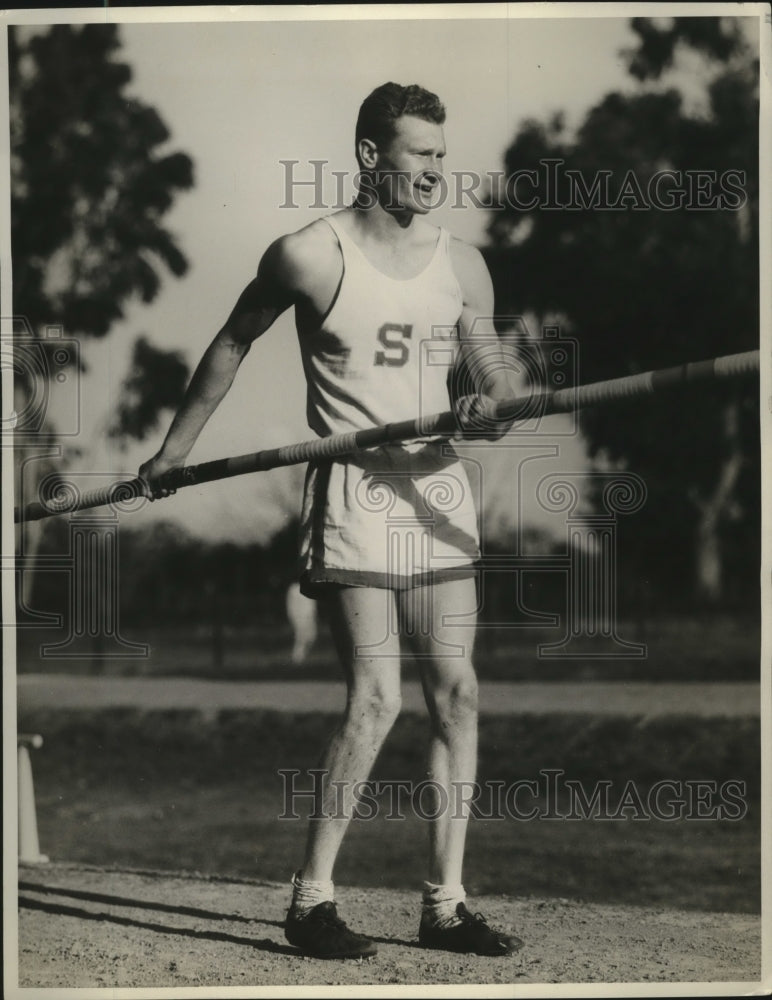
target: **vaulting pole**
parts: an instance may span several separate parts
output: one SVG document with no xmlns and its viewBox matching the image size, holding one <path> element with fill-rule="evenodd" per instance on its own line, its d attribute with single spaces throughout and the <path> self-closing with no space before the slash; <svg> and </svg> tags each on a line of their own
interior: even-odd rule
<svg viewBox="0 0 772 1000">
<path fill-rule="evenodd" d="M 281 447 L 180 468 L 165 474 L 161 481 L 165 488 L 174 489 L 310 461 L 342 457 L 369 448 L 431 436 L 450 437 L 458 433 L 456 418 L 450 410 L 441 413 L 353 432 L 332 435 Z M 758 373 L 760 360 L 759 351 L 750 351 L 599 382 L 514 398 L 497 403 L 495 417 L 523 420 L 651 395 L 659 391 L 715 379 L 725 379 Z M 32 502 L 22 510 L 15 508 L 15 522 L 28 521 L 129 500 L 146 495 L 146 483 L 136 478 L 80 494 L 72 485 L 63 480 L 56 495 L 44 502 Z"/>
</svg>

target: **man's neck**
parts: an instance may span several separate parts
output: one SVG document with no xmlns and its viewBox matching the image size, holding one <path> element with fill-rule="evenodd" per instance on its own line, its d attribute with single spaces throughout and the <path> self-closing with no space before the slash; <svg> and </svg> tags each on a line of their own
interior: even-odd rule
<svg viewBox="0 0 772 1000">
<path fill-rule="evenodd" d="M 379 242 L 390 243 L 395 245 L 407 243 L 412 238 L 415 232 L 414 221 L 414 213 L 400 209 L 386 210 L 379 201 L 374 204 L 363 204 L 355 200 L 352 208 L 356 224 L 360 230 Z"/>
</svg>

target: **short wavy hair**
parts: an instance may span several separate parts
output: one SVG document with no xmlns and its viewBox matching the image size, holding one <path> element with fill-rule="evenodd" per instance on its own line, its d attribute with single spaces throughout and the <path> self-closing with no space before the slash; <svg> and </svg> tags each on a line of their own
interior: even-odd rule
<svg viewBox="0 0 772 1000">
<path fill-rule="evenodd" d="M 437 95 L 416 84 L 405 86 L 392 82 L 388 82 L 378 87 L 369 94 L 360 107 L 356 125 L 355 140 L 358 158 L 359 140 L 368 139 L 380 147 L 388 144 L 395 135 L 395 123 L 401 116 L 410 115 L 440 125 L 444 124 L 446 116 L 445 108 Z"/>
</svg>

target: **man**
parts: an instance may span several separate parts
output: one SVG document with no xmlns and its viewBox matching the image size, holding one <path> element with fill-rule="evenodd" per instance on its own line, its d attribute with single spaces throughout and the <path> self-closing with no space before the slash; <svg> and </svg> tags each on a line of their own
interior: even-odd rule
<svg viewBox="0 0 772 1000">
<path fill-rule="evenodd" d="M 464 466 L 447 443 L 429 440 L 367 451 L 347 460 L 310 464 L 302 513 L 301 584 L 304 593 L 326 601 L 348 689 L 346 711 L 319 765 L 328 777 L 322 818 L 310 819 L 305 863 L 292 879 L 294 889 L 285 929 L 287 940 L 314 957 L 362 957 L 376 953 L 375 942 L 351 931 L 337 915 L 332 882 L 334 862 L 356 802 L 355 788 L 367 779 L 380 748 L 399 711 L 401 643 L 409 645 L 418 662 L 431 722 L 428 774 L 444 807 L 430 823 L 430 861 L 418 937 L 428 947 L 492 955 L 507 954 L 522 943 L 498 933 L 466 909 L 461 874 L 469 807 L 459 791 L 475 780 L 477 734 L 476 679 L 471 657 L 476 607 L 475 562 L 479 556 L 476 514 Z M 205 423 L 224 396 L 250 346 L 287 308 L 294 308 L 308 390 L 308 423 L 320 436 L 377 425 L 448 409 L 448 356 L 460 347 L 476 390 L 455 403 L 460 429 L 478 436 L 501 436 L 509 426 L 492 418 L 491 398 L 511 395 L 494 345 L 492 284 L 480 253 L 424 220 L 442 177 L 444 108 L 437 97 L 420 87 L 388 83 L 376 89 L 361 106 L 355 135 L 361 187 L 353 205 L 274 242 L 223 328 L 205 353 L 159 453 L 138 470 L 153 496 L 165 495 L 162 473 L 182 465 Z"/>
</svg>

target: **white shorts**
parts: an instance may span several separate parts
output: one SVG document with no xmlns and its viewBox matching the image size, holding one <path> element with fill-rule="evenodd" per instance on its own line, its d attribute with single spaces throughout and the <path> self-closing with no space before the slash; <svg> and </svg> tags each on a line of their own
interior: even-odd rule
<svg viewBox="0 0 772 1000">
<path fill-rule="evenodd" d="M 367 450 L 346 459 L 309 464 L 303 503 L 300 552 L 301 588 L 307 596 L 319 596 L 321 584 L 403 589 L 475 574 L 480 552 L 476 507 L 466 470 L 451 445 L 443 441 L 388 446 Z"/>
</svg>

